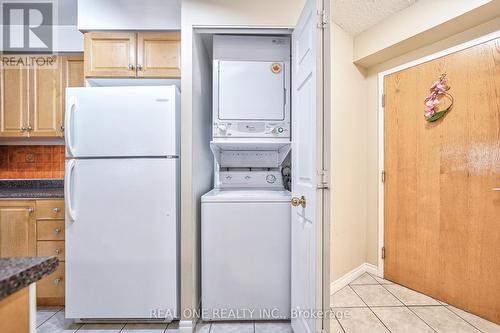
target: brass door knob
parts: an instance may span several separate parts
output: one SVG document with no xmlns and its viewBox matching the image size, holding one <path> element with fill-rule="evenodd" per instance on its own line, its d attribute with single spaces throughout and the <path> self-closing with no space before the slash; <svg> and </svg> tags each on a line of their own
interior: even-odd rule
<svg viewBox="0 0 500 333">
<path fill-rule="evenodd" d="M 291 202 L 292 206 L 296 207 L 300 205 L 301 206 L 304 208 L 306 207 L 306 198 L 303 196 L 299 197 L 301 198 L 293 197 L 291 200 Z"/>
</svg>

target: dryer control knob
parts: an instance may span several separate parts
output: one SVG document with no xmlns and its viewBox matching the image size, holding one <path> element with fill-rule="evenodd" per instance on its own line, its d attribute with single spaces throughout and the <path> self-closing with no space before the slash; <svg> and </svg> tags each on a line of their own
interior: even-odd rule
<svg viewBox="0 0 500 333">
<path fill-rule="evenodd" d="M 224 124 L 220 124 L 218 125 L 217 126 L 217 127 L 220 133 L 221 132 L 223 135 L 227 130 L 227 126 Z"/>
<path fill-rule="evenodd" d="M 277 178 L 273 175 L 271 174 L 266 176 L 266 181 L 271 184 L 275 183 L 276 179 Z"/>
</svg>

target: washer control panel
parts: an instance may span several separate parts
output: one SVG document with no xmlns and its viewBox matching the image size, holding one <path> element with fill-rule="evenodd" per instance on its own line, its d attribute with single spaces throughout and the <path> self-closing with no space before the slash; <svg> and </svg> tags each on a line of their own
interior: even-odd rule
<svg viewBox="0 0 500 333">
<path fill-rule="evenodd" d="M 219 171 L 219 184 L 221 188 L 233 188 L 237 187 L 256 188 L 271 188 L 282 189 L 283 185 L 281 173 L 278 171 L 236 171 Z"/>
</svg>

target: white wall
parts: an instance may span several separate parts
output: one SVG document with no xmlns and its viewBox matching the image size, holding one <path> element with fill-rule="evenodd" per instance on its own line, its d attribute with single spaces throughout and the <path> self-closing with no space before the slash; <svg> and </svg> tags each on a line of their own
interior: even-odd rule
<svg viewBox="0 0 500 333">
<path fill-rule="evenodd" d="M 180 30 L 181 24 L 181 0 L 104 0 L 78 0 L 78 29 L 82 31 L 97 30 Z"/>
<path fill-rule="evenodd" d="M 331 177 L 331 212 L 332 216 L 331 233 L 331 248 L 332 254 L 330 260 L 332 281 L 366 262 L 366 239 L 367 197 L 366 193 L 367 163 L 366 131 L 367 127 L 367 101 L 365 97 L 367 89 L 367 82 L 363 74 L 353 63 L 353 38 L 336 25 L 332 23 L 331 46 L 332 63 L 331 74 L 332 85 L 331 90 L 332 111 L 331 124 L 331 164 L 332 168 Z"/>
</svg>

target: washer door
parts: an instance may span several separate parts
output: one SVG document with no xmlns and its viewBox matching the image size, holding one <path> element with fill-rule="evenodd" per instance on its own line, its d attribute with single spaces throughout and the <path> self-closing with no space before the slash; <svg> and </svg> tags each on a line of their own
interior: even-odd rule
<svg viewBox="0 0 500 333">
<path fill-rule="evenodd" d="M 290 318 L 290 210 L 288 202 L 260 203 L 206 203 L 202 204 L 202 319 L 207 320 L 283 319 Z"/>
</svg>

